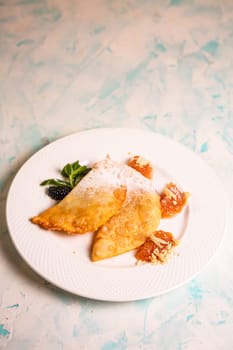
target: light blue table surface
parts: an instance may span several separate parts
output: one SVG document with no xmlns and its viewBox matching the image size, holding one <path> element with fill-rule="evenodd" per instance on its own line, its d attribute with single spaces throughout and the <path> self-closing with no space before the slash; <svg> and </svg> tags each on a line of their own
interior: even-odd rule
<svg viewBox="0 0 233 350">
<path fill-rule="evenodd" d="M 105 350 L 141 349 L 146 350 L 233 350 L 233 222 L 232 218 L 233 174 L 233 2 L 229 0 L 218 1 L 214 0 L 86 0 L 0 0 L 0 179 L 1 196 L 0 269 L 0 349 L 16 350 L 66 349 Z M 206 161 L 217 175 L 225 188 L 228 197 L 229 215 L 222 245 L 209 265 L 189 282 L 170 292 L 150 299 L 123 303 L 116 303 L 90 300 L 61 291 L 36 275 L 19 256 L 9 237 L 5 216 L 5 204 L 10 183 L 21 165 L 36 151 L 52 141 L 74 132 L 98 127 L 132 127 L 148 130 L 164 135 L 186 146 Z"/>
</svg>

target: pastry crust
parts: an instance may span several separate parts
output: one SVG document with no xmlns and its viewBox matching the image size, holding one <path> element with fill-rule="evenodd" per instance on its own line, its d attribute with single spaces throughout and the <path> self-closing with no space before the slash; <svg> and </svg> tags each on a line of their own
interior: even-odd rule
<svg viewBox="0 0 233 350">
<path fill-rule="evenodd" d="M 122 187 L 117 189 L 102 188 L 94 190 L 89 188 L 85 192 L 73 191 L 69 194 L 60 202 L 56 205 L 46 210 L 39 215 L 32 218 L 31 221 L 35 224 L 37 224 L 46 229 L 57 231 L 62 231 L 68 234 L 81 234 L 92 231 L 95 231 L 111 217 L 119 211 L 125 198 L 126 193 L 126 189 Z"/>
<path fill-rule="evenodd" d="M 134 169 L 127 165 L 116 162 L 107 157 L 107 158 L 94 164 L 91 170 L 66 197 L 57 204 L 31 219 L 33 223 L 38 225 L 45 229 L 65 232 L 68 234 L 82 234 L 88 232 L 94 232 L 94 237 L 91 254 L 92 261 L 96 261 L 112 257 L 132 250 L 140 246 L 152 232 L 154 232 L 158 226 L 161 218 L 160 201 L 160 197 L 155 188 L 153 182 Z"/>
<path fill-rule="evenodd" d="M 130 200 L 126 201 L 126 203 L 121 209 L 119 213 L 115 215 L 105 224 L 98 230 L 94 238 L 91 256 L 92 261 L 96 261 L 119 255 L 134 249 L 143 244 L 148 236 L 158 227 L 161 218 L 160 203 L 160 196 L 155 192 L 151 193 L 143 191 L 130 194 Z"/>
<path fill-rule="evenodd" d="M 118 163 L 111 161 L 108 157 L 106 159 L 95 164 L 92 169 L 77 185 L 66 197 L 57 204 L 50 208 L 44 211 L 40 215 L 32 217 L 31 221 L 45 229 L 65 232 L 68 234 L 81 234 L 92 231 L 95 231 L 111 217 L 119 211 L 123 204 L 126 197 L 126 187 L 118 181 L 119 171 Z"/>
</svg>

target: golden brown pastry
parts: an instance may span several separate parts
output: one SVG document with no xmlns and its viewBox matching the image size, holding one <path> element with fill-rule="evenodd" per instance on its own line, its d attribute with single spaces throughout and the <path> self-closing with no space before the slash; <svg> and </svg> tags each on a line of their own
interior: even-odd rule
<svg viewBox="0 0 233 350">
<path fill-rule="evenodd" d="M 118 163 L 111 161 L 108 157 L 104 160 L 95 164 L 92 169 L 77 185 L 66 197 L 57 204 L 50 208 L 44 211 L 39 216 L 35 216 L 30 220 L 35 224 L 37 224 L 46 229 L 61 231 L 68 233 L 79 234 L 85 233 L 91 231 L 95 231 L 111 217 L 119 211 L 122 206 L 126 196 L 126 187 L 119 182 L 119 170 Z"/>
<path fill-rule="evenodd" d="M 134 192 L 136 193 L 131 193 L 130 199 L 121 209 L 119 213 L 115 215 L 105 224 L 98 230 L 94 238 L 91 257 L 92 261 L 95 261 L 116 256 L 134 249 L 143 244 L 151 232 L 155 231 L 159 224 L 161 219 L 160 202 L 160 197 L 155 191 L 152 193 L 144 191 Z"/>
<path fill-rule="evenodd" d="M 118 177 L 121 184 L 127 188 L 126 198 L 122 207 L 119 212 L 110 218 L 103 226 L 99 228 L 94 237 L 91 255 L 91 260 L 96 261 L 112 257 L 127 252 L 136 248 L 143 244 L 148 236 L 155 231 L 159 224 L 161 218 L 160 201 L 160 197 L 156 191 L 155 187 L 152 181 L 130 166 L 123 164 L 119 164 L 119 175 Z"/>
</svg>

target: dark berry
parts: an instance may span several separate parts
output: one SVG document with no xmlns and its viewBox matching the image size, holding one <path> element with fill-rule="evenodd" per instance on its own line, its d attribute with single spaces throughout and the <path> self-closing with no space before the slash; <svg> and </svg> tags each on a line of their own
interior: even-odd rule
<svg viewBox="0 0 233 350">
<path fill-rule="evenodd" d="M 48 196 L 53 199 L 56 200 L 62 200 L 71 190 L 71 188 L 67 186 L 50 186 L 48 189 Z"/>
</svg>

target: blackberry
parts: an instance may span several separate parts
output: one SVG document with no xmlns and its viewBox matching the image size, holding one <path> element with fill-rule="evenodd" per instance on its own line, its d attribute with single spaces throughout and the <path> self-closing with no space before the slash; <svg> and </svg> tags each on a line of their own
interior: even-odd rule
<svg viewBox="0 0 233 350">
<path fill-rule="evenodd" d="M 53 199 L 59 201 L 57 200 L 62 200 L 71 190 L 71 188 L 67 186 L 50 186 L 48 189 L 48 196 Z"/>
</svg>

